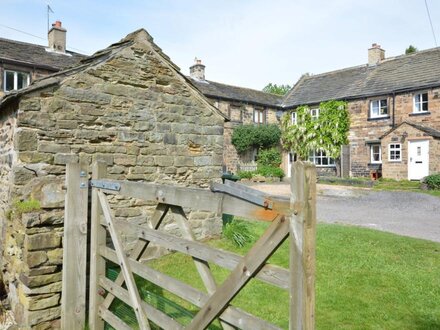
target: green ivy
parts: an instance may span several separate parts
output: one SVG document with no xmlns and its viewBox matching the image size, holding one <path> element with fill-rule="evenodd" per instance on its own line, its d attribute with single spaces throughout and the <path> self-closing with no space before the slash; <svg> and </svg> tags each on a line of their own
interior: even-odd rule
<svg viewBox="0 0 440 330">
<path fill-rule="evenodd" d="M 257 164 L 262 166 L 266 166 L 279 167 L 282 161 L 282 158 L 281 153 L 277 148 L 273 147 L 268 149 L 263 149 L 258 152 L 257 160 Z"/>
<path fill-rule="evenodd" d="M 281 133 L 280 128 L 276 124 L 264 125 L 255 125 L 251 124 L 249 125 L 242 125 L 235 128 L 232 135 L 232 143 L 236 149 L 239 153 L 243 153 L 252 148 L 269 148 L 279 143 L 281 137 Z"/>
<path fill-rule="evenodd" d="M 304 160 L 308 159 L 309 153 L 314 150 L 324 150 L 329 157 L 336 158 L 340 157 L 340 147 L 348 143 L 348 133 L 350 124 L 347 103 L 343 101 L 327 101 L 320 104 L 320 113 L 318 118 L 312 118 L 309 106 L 301 106 L 295 109 L 297 121 L 296 125 L 292 125 L 291 120 L 291 112 L 286 113 L 282 118 L 281 122 L 282 140 L 283 147 L 296 153 L 298 158 Z"/>
<path fill-rule="evenodd" d="M 440 173 L 436 173 L 438 174 L 433 174 L 426 177 L 425 177 L 423 181 L 425 182 L 429 189 L 436 190 L 440 189 Z"/>
</svg>

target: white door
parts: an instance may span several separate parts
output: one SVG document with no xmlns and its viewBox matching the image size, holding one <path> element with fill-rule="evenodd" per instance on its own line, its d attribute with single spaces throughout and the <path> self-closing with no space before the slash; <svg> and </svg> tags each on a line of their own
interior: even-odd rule
<svg viewBox="0 0 440 330">
<path fill-rule="evenodd" d="M 287 177 L 290 178 L 291 176 L 291 169 L 293 161 L 293 154 L 294 153 L 290 152 L 288 153 L 287 154 Z"/>
<path fill-rule="evenodd" d="M 418 141 L 408 141 L 408 180 L 419 180 L 428 175 L 429 175 L 429 140 L 422 140 Z"/>
</svg>

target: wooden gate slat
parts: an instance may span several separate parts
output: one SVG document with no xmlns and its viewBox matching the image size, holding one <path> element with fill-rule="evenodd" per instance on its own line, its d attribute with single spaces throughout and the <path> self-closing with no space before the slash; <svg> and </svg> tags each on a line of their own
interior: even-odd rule
<svg viewBox="0 0 440 330">
<path fill-rule="evenodd" d="M 128 261 L 133 272 L 138 275 L 154 284 L 199 307 L 201 307 L 208 301 L 209 297 L 207 294 L 196 289 L 189 285 L 156 270 L 129 257 Z M 243 330 L 280 330 L 280 328 L 270 323 L 244 311 L 236 307 L 230 306 L 218 317 Z M 100 254 L 109 261 L 116 263 L 118 260 L 115 251 L 108 247 L 101 246 Z"/>
<path fill-rule="evenodd" d="M 217 285 L 213 276 L 208 262 L 204 260 L 193 257 L 193 260 L 199 274 L 209 295 L 211 295 L 217 290 Z M 171 211 L 177 224 L 181 231 L 183 237 L 191 241 L 196 241 L 188 222 L 186 215 L 181 207 L 175 206 L 171 206 Z M 220 321 L 223 329 L 228 330 L 235 330 L 232 326 L 223 321 Z"/>
<path fill-rule="evenodd" d="M 229 303 L 247 282 L 254 276 L 264 263 L 275 251 L 288 235 L 289 231 L 289 221 L 283 216 L 279 216 L 269 227 L 242 260 L 218 289 L 209 299 L 202 309 L 198 312 L 186 329 L 204 329 L 226 308 Z"/>
<path fill-rule="evenodd" d="M 189 241 L 163 232 L 159 232 L 143 226 L 128 223 L 124 221 L 114 220 L 117 226 L 127 227 L 134 231 L 137 231 L 139 237 L 145 240 L 149 241 L 166 248 L 190 255 L 190 256 L 211 262 L 221 267 L 232 270 L 242 261 L 243 257 L 234 253 L 213 248 L 196 241 L 196 242 Z M 277 266 L 265 264 L 255 277 L 265 282 L 284 289 L 289 289 L 289 272 L 285 269 Z"/>
<path fill-rule="evenodd" d="M 102 191 L 98 190 L 98 196 L 105 219 L 107 223 L 107 228 L 109 232 L 119 260 L 119 264 L 127 286 L 136 316 L 141 327 L 141 329 L 150 330 L 149 323 L 144 311 L 141 306 L 141 300 L 136 286 L 135 281 L 126 257 L 123 246 L 121 242 L 118 234 L 114 225 L 113 216 L 112 216 L 110 207 L 106 197 Z"/>
<path fill-rule="evenodd" d="M 115 315 L 110 311 L 108 309 L 101 305 L 99 308 L 99 315 L 101 318 L 115 329 L 118 330 L 132 330 L 132 328 L 122 321 Z"/>
<path fill-rule="evenodd" d="M 159 201 L 178 206 L 192 208 L 202 211 L 208 211 L 220 214 L 222 213 L 239 216 L 253 220 L 274 221 L 279 213 L 286 214 L 290 214 L 290 206 L 289 201 L 282 198 L 271 197 L 273 205 L 272 211 L 261 206 L 255 205 L 249 202 L 221 193 L 215 193 L 205 189 L 181 187 L 161 185 L 151 183 L 105 180 L 107 182 L 120 184 L 120 191 L 107 190 L 102 190 L 109 194 L 114 194 L 137 198 L 145 200 L 154 200 L 159 199 Z"/>
<path fill-rule="evenodd" d="M 164 204 L 158 204 L 152 216 L 149 224 L 153 229 L 157 229 L 160 225 L 165 217 L 169 209 L 169 206 Z M 148 241 L 144 241 L 138 240 L 133 250 L 131 252 L 129 256 L 137 260 L 139 260 L 146 249 L 150 243 Z M 113 301 L 113 297 L 111 293 L 109 293 L 102 304 L 108 309 Z M 116 285 L 123 285 L 125 281 L 124 277 L 122 273 L 119 273 L 115 281 Z"/>
<path fill-rule="evenodd" d="M 141 308 L 145 310 L 146 314 L 148 314 L 150 320 L 159 326 L 163 329 L 183 329 L 183 326 L 179 323 L 175 321 L 164 313 L 156 309 L 147 303 L 143 301 L 141 303 Z M 116 285 L 110 280 L 102 276 L 99 281 L 100 284 L 106 291 L 110 292 L 119 299 L 134 309 L 135 307 L 128 291 L 120 286 Z"/>
</svg>

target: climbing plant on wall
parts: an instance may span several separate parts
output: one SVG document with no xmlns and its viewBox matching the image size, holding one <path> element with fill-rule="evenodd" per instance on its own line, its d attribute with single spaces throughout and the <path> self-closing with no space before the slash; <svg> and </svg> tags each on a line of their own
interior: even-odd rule
<svg viewBox="0 0 440 330">
<path fill-rule="evenodd" d="M 341 146 L 348 143 L 348 133 L 350 124 L 347 103 L 343 101 L 329 101 L 320 103 L 319 110 L 320 108 L 319 117 L 311 117 L 309 106 L 301 106 L 295 109 L 296 115 L 296 124 L 292 124 L 292 111 L 287 113 L 282 117 L 281 126 L 281 140 L 284 148 L 297 154 L 298 159 L 307 160 L 311 151 L 316 150 L 324 150 L 329 157 L 338 158 L 340 155 Z"/>
<path fill-rule="evenodd" d="M 276 145 L 280 142 L 281 133 L 280 129 L 277 125 L 273 124 L 267 125 L 242 125 L 235 128 L 232 135 L 232 143 L 236 149 L 239 153 L 243 153 L 252 148 L 269 148 Z"/>
</svg>

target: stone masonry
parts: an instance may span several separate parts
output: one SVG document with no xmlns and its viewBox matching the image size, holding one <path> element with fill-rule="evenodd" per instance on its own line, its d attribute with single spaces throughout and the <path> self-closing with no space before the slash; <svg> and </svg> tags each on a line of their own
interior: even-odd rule
<svg viewBox="0 0 440 330">
<path fill-rule="evenodd" d="M 59 328 L 63 244 L 63 213 L 65 189 L 65 165 L 70 162 L 82 162 L 90 165 L 97 160 L 104 161 L 108 166 L 109 177 L 116 179 L 138 180 L 185 186 L 207 187 L 212 180 L 219 180 L 222 171 L 224 117 L 187 80 L 153 42 L 147 31 L 139 30 L 109 48 L 99 52 L 75 68 L 48 77 L 20 92 L 8 95 L 0 103 L 0 132 L 2 137 L 0 148 L 0 213 L 3 232 L 3 265 L 4 281 L 8 285 L 11 304 L 21 328 L 54 329 Z M 115 216 L 139 223 L 143 223 L 154 205 L 136 200 L 112 199 Z M 189 217 L 196 234 L 199 238 L 220 234 L 221 221 L 213 215 L 196 212 Z M 37 200 L 38 207 L 22 212 L 16 207 Z M 129 233 L 124 236 L 129 244 Z"/>
</svg>

